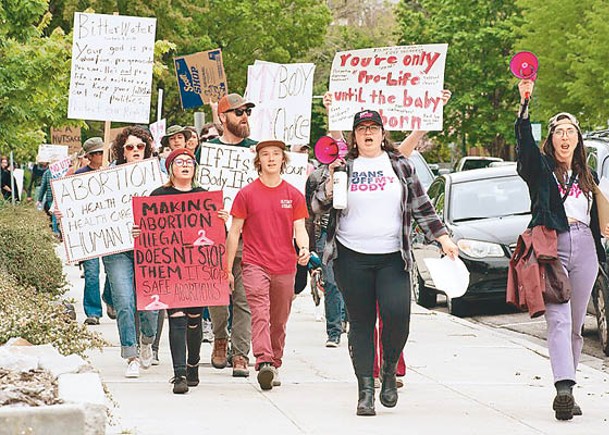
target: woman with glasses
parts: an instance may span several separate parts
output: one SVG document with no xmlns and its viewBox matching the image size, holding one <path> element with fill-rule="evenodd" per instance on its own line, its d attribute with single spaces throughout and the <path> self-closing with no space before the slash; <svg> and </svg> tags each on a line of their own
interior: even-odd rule
<svg viewBox="0 0 609 435">
<path fill-rule="evenodd" d="M 158 311 L 138 311 L 140 326 L 140 347 L 138 356 L 138 344 L 136 328 L 136 319 L 134 252 L 130 251 L 109 255 L 102 258 L 106 273 L 109 280 L 112 292 L 112 302 L 117 315 L 117 324 L 121 346 L 121 355 L 128 363 L 125 374 L 126 378 L 137 378 L 140 374 L 140 368 L 148 369 L 152 363 L 153 356 L 152 347 L 157 331 L 157 323 Z M 112 154 L 116 158 L 115 165 L 119 165 L 137 162 L 150 157 L 152 153 L 152 136 L 141 127 L 133 126 L 124 129 L 116 138 L 112 147 Z"/>
<path fill-rule="evenodd" d="M 381 117 L 377 111 L 365 110 L 355 115 L 346 162 L 348 181 L 347 207 L 343 210 L 331 209 L 323 257 L 324 263 L 333 260 L 336 282 L 343 295 L 350 323 L 349 336 L 350 353 L 358 382 L 359 396 L 356 415 L 375 415 L 373 367 L 374 355 L 374 336 L 377 303 L 383 324 L 381 339 L 383 346 L 381 402 L 385 407 L 394 407 L 397 402 L 396 366 L 409 334 L 410 308 L 410 272 L 412 261 L 409 235 L 413 217 L 429 238 L 438 240 L 446 254 L 453 258 L 458 255 L 458 249 L 448 236 L 444 226 L 436 214 L 410 162 L 399 153 L 386 138 Z M 332 208 L 334 171 L 345 161 L 337 160 L 329 165 L 329 174 L 320 184 L 312 200 L 312 208 L 315 213 L 322 213 Z"/>
<path fill-rule="evenodd" d="M 198 371 L 202 336 L 202 314 L 204 307 L 168 308 L 169 330 L 169 341 L 172 358 L 174 374 L 172 381 L 174 394 L 185 394 L 190 388 L 199 385 Z M 193 151 L 187 148 L 179 148 L 170 153 L 165 162 L 166 168 L 170 179 L 162 186 L 151 192 L 150 196 L 173 195 L 190 193 L 205 192 L 203 188 L 197 186 L 195 178 L 196 170 L 196 161 Z M 220 210 L 217 215 L 226 222 L 228 218 L 228 211 Z M 135 224 L 133 230 L 133 236 L 138 238 L 141 229 Z"/>
<path fill-rule="evenodd" d="M 586 153 L 579 124 L 575 116 L 565 112 L 556 115 L 550 119 L 548 135 L 540 150 L 537 146 L 533 137 L 528 111 L 529 99 L 533 92 L 534 82 L 530 80 L 522 80 L 519 84 L 521 104 L 515 130 L 518 148 L 518 172 L 528 185 L 531 199 L 532 218 L 529 227 L 542 225 L 558 232 L 558 254 L 572 288 L 570 301 L 560 304 L 545 302 L 545 312 L 548 334 L 547 339 L 556 392 L 553 404 L 556 420 L 570 420 L 575 415 L 582 415 L 581 409 L 575 402 L 573 395 L 573 386 L 576 382 L 576 372 L 583 344 L 581 332 L 587 306 L 598 271 L 598 261 L 605 262 L 605 253 L 600 242 L 601 232 L 605 237 L 609 236 L 609 228 L 600 229 L 593 193 L 598 177 L 587 166 Z"/>
</svg>

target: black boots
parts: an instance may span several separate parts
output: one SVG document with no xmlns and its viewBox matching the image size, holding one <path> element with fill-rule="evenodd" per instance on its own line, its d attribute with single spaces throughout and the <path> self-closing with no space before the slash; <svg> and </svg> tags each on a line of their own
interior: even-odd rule
<svg viewBox="0 0 609 435">
<path fill-rule="evenodd" d="M 379 398 L 382 405 L 389 408 L 395 407 L 397 403 L 398 398 L 396 374 L 396 364 L 388 364 L 385 360 L 383 362 L 381 374 L 382 380 L 382 384 Z"/>
<path fill-rule="evenodd" d="M 572 392 L 574 382 L 570 380 L 563 380 L 555 383 L 555 385 L 557 392 L 556 396 L 553 402 L 553 409 L 555 412 L 555 419 L 563 421 L 572 419 L 574 414 L 574 407 L 575 401 Z"/>
<path fill-rule="evenodd" d="M 374 379 L 371 375 L 370 377 L 358 377 L 358 387 L 359 397 L 356 414 L 360 416 L 372 416 L 376 415 L 374 404 L 375 399 L 374 394 Z"/>
</svg>

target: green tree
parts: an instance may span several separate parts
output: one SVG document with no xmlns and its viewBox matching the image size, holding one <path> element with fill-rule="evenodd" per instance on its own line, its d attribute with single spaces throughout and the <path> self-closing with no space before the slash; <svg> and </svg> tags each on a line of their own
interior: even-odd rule
<svg viewBox="0 0 609 435">
<path fill-rule="evenodd" d="M 513 143 L 513 121 L 516 102 L 515 82 L 508 69 L 516 37 L 514 30 L 521 22 L 520 10 L 511 0 L 402 0 L 397 7 L 399 31 L 399 42 L 404 45 L 432 43 L 449 43 L 445 75 L 445 86 L 453 92 L 452 100 L 445 109 L 445 130 L 435 137 L 445 146 L 452 142 L 458 144 L 465 155 L 470 147 L 485 148 L 491 155 L 510 156 L 506 143 Z"/>
</svg>

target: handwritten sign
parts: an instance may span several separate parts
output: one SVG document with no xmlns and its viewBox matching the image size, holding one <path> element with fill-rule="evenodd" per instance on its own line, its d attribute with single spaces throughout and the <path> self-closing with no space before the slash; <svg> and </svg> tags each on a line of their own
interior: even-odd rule
<svg viewBox="0 0 609 435">
<path fill-rule="evenodd" d="M 62 145 L 43 144 L 39 146 L 36 162 L 41 162 L 49 162 L 48 163 L 57 161 L 62 160 L 68 157 L 68 146 Z"/>
<path fill-rule="evenodd" d="M 72 263 L 93 258 L 126 251 L 133 249 L 133 239 L 131 235 L 133 220 L 131 198 L 135 196 L 145 196 L 163 183 L 158 160 L 153 158 L 134 163 L 125 164 L 100 171 L 94 171 L 53 180 L 51 182 L 55 204 L 63 216 L 61 220 L 64 247 L 66 251 L 68 262 Z"/>
<path fill-rule="evenodd" d="M 258 175 L 253 163 L 255 153 L 249 148 L 203 143 L 201 147 L 199 170 L 197 175 L 199 184 L 204 188 L 210 190 L 222 190 L 224 194 L 224 208 L 230 210 L 233 201 L 238 191 L 256 179 Z M 290 161 L 282 178 L 304 193 L 307 176 L 307 154 L 288 152 Z"/>
<path fill-rule="evenodd" d="M 216 49 L 185 56 L 174 58 L 175 67 L 182 107 L 184 109 L 195 108 L 211 102 L 218 102 L 223 96 L 227 94 L 227 85 L 222 58 L 222 53 L 220 49 Z"/>
<path fill-rule="evenodd" d="M 148 124 L 149 118 L 156 19 L 148 18 L 81 13 L 74 13 L 74 20 L 71 76 L 69 96 L 68 118 Z"/>
<path fill-rule="evenodd" d="M 51 174 L 51 178 L 54 179 L 60 178 L 66 175 L 72 163 L 72 157 L 67 157 L 67 158 L 57 161 L 53 163 L 49 164 L 49 169 Z"/>
<path fill-rule="evenodd" d="M 280 64 L 256 61 L 254 65 L 248 67 L 247 99 L 257 105 L 250 116 L 251 136 L 265 140 L 274 139 L 281 140 L 290 145 L 310 143 L 311 110 L 313 83 L 315 65 L 306 63 L 296 64 Z"/>
<path fill-rule="evenodd" d="M 82 147 L 81 131 L 81 127 L 66 127 L 62 128 L 51 128 L 51 142 L 54 144 L 67 145 L 69 154 L 77 153 Z"/>
<path fill-rule="evenodd" d="M 141 235 L 135 239 L 135 266 L 137 310 L 150 310 L 225 305 L 229 305 L 229 287 L 225 271 L 226 251 L 224 222 L 217 216 L 217 211 L 222 208 L 222 192 L 217 191 L 175 195 L 133 198 L 134 220 L 141 230 Z"/>
<path fill-rule="evenodd" d="M 166 134 L 166 120 L 165 118 L 149 125 L 149 129 L 153 137 L 154 141 L 154 147 L 158 149 L 161 147 L 161 141 L 162 137 Z"/>
<path fill-rule="evenodd" d="M 424 45 L 377 48 L 338 52 L 333 61 L 330 79 L 330 91 L 333 97 L 333 101 L 329 115 L 329 130 L 352 130 L 354 115 L 358 112 L 367 109 L 379 111 L 386 130 L 421 130 L 436 131 L 442 129 L 443 115 L 442 94 L 447 47 L 447 43 Z"/>
</svg>

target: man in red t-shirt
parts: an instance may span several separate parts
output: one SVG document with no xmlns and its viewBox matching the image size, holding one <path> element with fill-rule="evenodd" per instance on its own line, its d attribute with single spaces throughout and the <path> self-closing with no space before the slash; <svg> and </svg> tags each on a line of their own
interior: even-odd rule
<svg viewBox="0 0 609 435">
<path fill-rule="evenodd" d="M 281 385 L 277 369 L 281 366 L 286 333 L 286 324 L 290 312 L 297 262 L 305 266 L 309 260 L 309 242 L 304 221 L 308 216 L 305 198 L 302 193 L 281 178 L 288 161 L 285 143 L 274 140 L 259 142 L 256 147 L 256 155 L 254 163 L 260 177 L 239 191 L 233 203 L 231 212 L 233 219 L 227 240 L 228 262 L 227 271 L 232 288 L 234 280 L 232 269 L 240 235 L 243 239 L 242 276 L 246 294 L 252 317 L 252 345 L 258 372 L 258 381 L 263 391 Z M 295 253 L 293 242 L 294 236 L 299 248 L 298 257 Z"/>
</svg>

